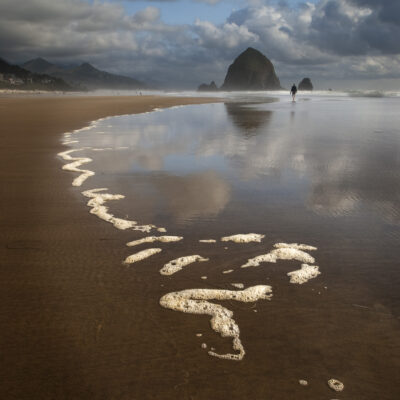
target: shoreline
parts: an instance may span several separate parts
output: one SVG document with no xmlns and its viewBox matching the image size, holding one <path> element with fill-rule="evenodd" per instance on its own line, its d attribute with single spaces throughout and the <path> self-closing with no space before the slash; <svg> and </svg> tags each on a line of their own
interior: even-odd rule
<svg viewBox="0 0 400 400">
<path fill-rule="evenodd" d="M 0 98 L 0 116 L 2 127 L 0 135 L 1 207 L 4 212 L 0 221 L 1 226 L 0 275 L 3 288 L 0 294 L 0 330 L 2 338 L 2 363 L 0 368 L 3 384 L 0 392 L 4 398 L 30 399 L 34 398 L 88 398 L 81 393 L 91 385 L 101 390 L 106 380 L 103 370 L 91 373 L 100 357 L 112 362 L 112 353 L 106 354 L 113 342 L 98 343 L 98 335 L 105 323 L 110 306 L 126 307 L 121 300 L 121 283 L 126 278 L 116 266 L 120 265 L 122 236 L 111 225 L 101 223 L 88 212 L 85 199 L 71 185 L 72 174 L 61 169 L 63 163 L 56 154 L 68 148 L 62 142 L 62 133 L 82 128 L 97 119 L 119 115 L 140 113 L 173 106 L 219 102 L 219 99 L 166 97 L 157 96 L 111 97 L 6 97 Z M 140 307 L 138 296 L 126 300 L 133 308 Z M 118 333 L 125 326 L 122 322 L 114 327 Z"/>
</svg>

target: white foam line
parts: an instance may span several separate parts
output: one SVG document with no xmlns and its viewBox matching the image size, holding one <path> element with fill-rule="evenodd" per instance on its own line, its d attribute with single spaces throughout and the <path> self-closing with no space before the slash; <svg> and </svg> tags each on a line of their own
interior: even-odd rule
<svg viewBox="0 0 400 400">
<path fill-rule="evenodd" d="M 105 221 L 113 224 L 116 228 L 121 230 L 130 229 L 144 232 L 148 232 L 156 226 L 153 225 L 137 225 L 137 222 L 119 218 L 117 218 L 112 214 L 108 212 L 108 207 L 104 205 L 107 201 L 123 199 L 125 196 L 120 194 L 100 193 L 109 189 L 105 188 L 98 188 L 96 189 L 89 190 L 82 192 L 83 196 L 90 198 L 87 204 L 91 208 L 90 213 L 95 215 Z"/>
<path fill-rule="evenodd" d="M 97 152 L 105 151 L 109 150 L 113 150 L 113 148 L 109 147 L 105 148 L 93 148 L 90 150 Z"/>
<path fill-rule="evenodd" d="M 95 175 L 94 171 L 89 170 L 85 170 L 78 168 L 84 164 L 94 161 L 90 158 L 86 157 L 74 157 L 70 156 L 71 153 L 84 150 L 83 147 L 79 149 L 74 149 L 62 152 L 57 154 L 61 157 L 66 161 L 73 161 L 73 162 L 66 164 L 61 168 L 64 170 L 81 173 L 78 177 L 73 180 L 72 185 L 75 186 L 81 186 L 83 182 L 91 176 Z"/>
<path fill-rule="evenodd" d="M 244 288 L 244 284 L 242 283 L 231 283 L 232 286 L 238 288 L 238 289 L 242 289 Z"/>
<path fill-rule="evenodd" d="M 149 236 L 144 238 L 129 242 L 126 245 L 130 247 L 136 246 L 145 243 L 150 243 L 158 241 L 161 242 L 175 242 L 179 241 L 183 239 L 183 237 L 175 236 Z"/>
<path fill-rule="evenodd" d="M 301 269 L 297 270 L 287 273 L 287 274 L 290 278 L 290 283 L 297 284 L 303 284 L 316 277 L 322 273 L 320 272 L 319 271 L 319 267 L 315 265 L 302 264 Z"/>
<path fill-rule="evenodd" d="M 201 243 L 216 243 L 216 240 L 214 239 L 203 239 L 198 241 Z"/>
<path fill-rule="evenodd" d="M 230 270 L 225 270 L 221 273 L 225 274 L 228 274 L 233 272 L 235 270 L 232 269 L 228 269 Z"/>
<path fill-rule="evenodd" d="M 79 141 L 77 140 L 67 140 L 63 141 L 63 144 L 66 145 L 77 143 L 79 143 Z"/>
<path fill-rule="evenodd" d="M 158 248 L 152 248 L 144 250 L 131 255 L 126 258 L 123 263 L 126 264 L 132 264 L 136 262 L 140 261 L 149 257 L 162 251 L 162 249 Z"/>
<path fill-rule="evenodd" d="M 195 262 L 202 262 L 209 261 L 209 259 L 208 258 L 204 258 L 199 255 L 189 255 L 191 256 L 186 256 L 175 259 L 164 265 L 162 269 L 160 270 L 160 274 L 165 275 L 171 275 L 176 273 L 183 269 L 185 267 Z"/>
<path fill-rule="evenodd" d="M 223 237 L 222 236 L 221 241 L 232 241 L 236 243 L 242 243 L 257 242 L 261 242 L 261 240 L 266 236 L 261 234 L 250 233 L 248 234 L 239 234 Z"/>
<path fill-rule="evenodd" d="M 165 295 L 160 299 L 160 306 L 185 313 L 209 315 L 212 317 L 210 321 L 212 329 L 223 337 L 231 337 L 233 341 L 233 349 L 239 353 L 233 354 L 229 353 L 225 354 L 219 354 L 211 350 L 207 354 L 218 358 L 237 361 L 242 360 L 245 354 L 245 350 L 240 339 L 240 332 L 239 327 L 233 318 L 233 312 L 230 310 L 218 304 L 214 304 L 205 300 L 233 300 L 243 302 L 254 302 L 262 299 L 269 300 L 272 296 L 272 287 L 265 285 L 257 285 L 241 291 L 234 291 L 218 289 L 193 289 L 183 290 L 179 292 L 172 292 Z"/>
<path fill-rule="evenodd" d="M 279 260 L 296 260 L 305 263 L 309 263 L 314 264 L 315 260 L 312 256 L 305 252 L 301 250 L 295 248 L 287 247 L 275 249 L 270 252 L 266 254 L 262 255 L 249 259 L 246 264 L 242 265 L 241 268 L 256 267 L 260 265 L 260 263 L 266 262 L 275 263 Z"/>
<path fill-rule="evenodd" d="M 305 250 L 312 251 L 317 250 L 317 247 L 312 246 L 303 244 L 291 243 L 292 244 L 284 243 L 278 243 L 273 246 L 276 248 L 292 248 L 300 250 Z"/>
</svg>

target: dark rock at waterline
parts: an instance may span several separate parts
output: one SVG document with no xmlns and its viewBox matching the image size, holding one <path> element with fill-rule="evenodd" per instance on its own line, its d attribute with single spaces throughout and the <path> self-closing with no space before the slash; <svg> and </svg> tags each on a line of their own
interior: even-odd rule
<svg viewBox="0 0 400 400">
<path fill-rule="evenodd" d="M 310 79 L 311 78 L 305 78 L 299 83 L 298 88 L 298 90 L 303 91 L 312 91 L 313 89 L 313 85 Z"/>
<path fill-rule="evenodd" d="M 198 87 L 197 91 L 217 91 L 218 89 L 214 81 L 213 81 L 209 84 L 203 83 Z"/>
<path fill-rule="evenodd" d="M 224 83 L 220 89 L 230 91 L 233 90 L 277 90 L 281 89 L 280 81 L 275 72 L 274 66 L 268 58 L 256 49 L 250 47 L 239 55 L 229 67 L 225 79 Z"/>
</svg>

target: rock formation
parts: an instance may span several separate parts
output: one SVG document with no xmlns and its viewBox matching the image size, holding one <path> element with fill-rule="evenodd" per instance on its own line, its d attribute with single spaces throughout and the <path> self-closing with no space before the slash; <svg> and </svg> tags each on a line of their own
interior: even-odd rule
<svg viewBox="0 0 400 400">
<path fill-rule="evenodd" d="M 281 89 L 279 78 L 276 75 L 274 67 L 269 59 L 256 49 L 250 47 L 239 55 L 229 67 L 224 83 L 221 89 L 229 91 L 236 90 L 277 90 Z"/>
<path fill-rule="evenodd" d="M 299 83 L 298 88 L 298 90 L 303 91 L 312 91 L 313 89 L 313 85 L 310 79 L 311 78 L 305 78 Z"/>
<path fill-rule="evenodd" d="M 217 91 L 218 89 L 214 81 L 212 81 L 209 85 L 205 83 L 201 84 L 198 88 L 197 91 Z"/>
</svg>

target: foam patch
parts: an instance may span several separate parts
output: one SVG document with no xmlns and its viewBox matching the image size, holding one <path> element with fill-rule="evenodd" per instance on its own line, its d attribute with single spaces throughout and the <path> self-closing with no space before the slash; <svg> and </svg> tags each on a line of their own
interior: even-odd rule
<svg viewBox="0 0 400 400">
<path fill-rule="evenodd" d="M 150 248 L 131 255 L 126 258 L 123 263 L 126 264 L 132 264 L 136 262 L 140 261 L 149 257 L 162 251 L 162 249 L 158 248 Z"/>
<path fill-rule="evenodd" d="M 214 239 L 201 239 L 203 240 L 199 240 L 199 242 L 204 243 L 216 243 L 216 240 Z"/>
<path fill-rule="evenodd" d="M 343 391 L 344 387 L 344 384 L 341 382 L 335 379 L 330 379 L 328 382 L 328 386 L 333 390 L 338 392 Z"/>
<path fill-rule="evenodd" d="M 244 288 L 244 284 L 242 283 L 231 283 L 232 286 L 238 288 L 238 289 L 242 289 Z"/>
<path fill-rule="evenodd" d="M 90 213 L 95 215 L 103 220 L 112 224 L 118 229 L 122 230 L 129 229 L 136 230 L 144 232 L 149 232 L 155 225 L 142 225 L 144 226 L 137 225 L 137 222 L 119 218 L 114 217 L 114 215 L 110 213 L 107 206 L 105 206 L 105 203 L 112 200 L 117 200 L 122 199 L 126 196 L 120 194 L 100 193 L 109 190 L 106 188 L 99 188 L 95 189 L 89 190 L 82 192 L 83 196 L 90 198 L 87 204 L 91 208 Z"/>
<path fill-rule="evenodd" d="M 231 269 L 229 270 L 225 270 L 221 273 L 225 274 L 228 274 L 233 272 L 235 270 Z"/>
<path fill-rule="evenodd" d="M 176 273 L 183 269 L 185 267 L 195 262 L 202 262 L 210 260 L 208 258 L 204 258 L 199 255 L 189 255 L 191 256 L 186 256 L 175 259 L 164 265 L 162 269 L 160 270 L 160 274 L 165 275 L 171 275 Z"/>
<path fill-rule="evenodd" d="M 269 253 L 252 258 L 248 260 L 246 264 L 242 265 L 241 268 L 256 267 L 260 265 L 260 263 L 266 262 L 275 263 L 279 260 L 295 260 L 299 261 L 303 263 L 308 263 L 312 264 L 316 261 L 312 256 L 302 250 L 296 248 L 290 247 L 282 247 L 273 250 Z"/>
<path fill-rule="evenodd" d="M 144 238 L 129 242 L 126 245 L 130 247 L 136 246 L 145 243 L 150 243 L 158 241 L 159 242 L 175 242 L 179 241 L 183 239 L 183 237 L 175 236 L 149 236 Z"/>
<path fill-rule="evenodd" d="M 297 270 L 287 273 L 287 274 L 290 278 L 290 283 L 297 284 L 303 284 L 316 277 L 322 273 L 320 272 L 319 271 L 319 267 L 315 265 L 302 264 L 301 269 Z"/>
<path fill-rule="evenodd" d="M 248 233 L 250 234 L 238 234 L 230 236 L 223 237 L 222 236 L 221 241 L 227 242 L 225 241 L 231 241 L 237 243 L 262 242 L 260 241 L 266 236 L 264 235 L 252 233 Z"/>
<path fill-rule="evenodd" d="M 245 350 L 240 339 L 240 332 L 239 327 L 233 318 L 233 312 L 226 308 L 218 304 L 211 303 L 206 300 L 233 300 L 243 302 L 254 302 L 262 299 L 269 300 L 272 296 L 272 287 L 265 285 L 257 285 L 241 291 L 234 291 L 218 289 L 191 289 L 168 293 L 160 299 L 160 305 L 165 308 L 186 313 L 209 315 L 212 317 L 210 321 L 212 329 L 223 337 L 231 337 L 233 342 L 233 348 L 237 353 L 219 354 L 212 350 L 208 351 L 208 355 L 229 360 L 242 360 L 245 354 Z"/>
<path fill-rule="evenodd" d="M 61 169 L 73 172 L 77 172 L 81 174 L 73 180 L 72 185 L 75 186 L 81 186 L 85 180 L 92 176 L 96 174 L 92 171 L 78 168 L 84 164 L 94 161 L 90 158 L 86 157 L 74 157 L 70 156 L 71 153 L 84 150 L 85 149 L 79 148 L 81 149 L 74 149 L 59 153 L 57 154 L 61 157 L 66 161 L 72 161 L 72 162 L 64 165 Z"/>
<path fill-rule="evenodd" d="M 303 244 L 291 243 L 293 244 L 282 243 L 278 243 L 273 246 L 276 248 L 292 248 L 300 250 L 309 251 L 314 251 L 318 249 L 316 247 Z"/>
</svg>

